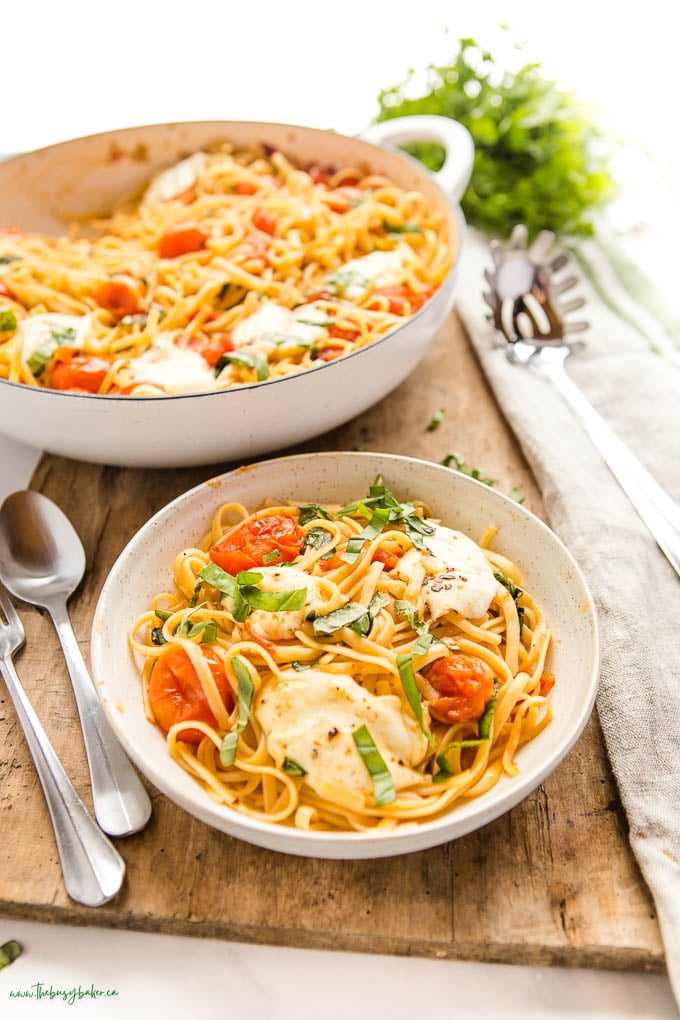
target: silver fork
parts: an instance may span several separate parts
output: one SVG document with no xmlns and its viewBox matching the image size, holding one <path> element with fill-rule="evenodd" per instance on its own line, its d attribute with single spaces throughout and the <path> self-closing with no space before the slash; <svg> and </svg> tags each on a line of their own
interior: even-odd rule
<svg viewBox="0 0 680 1020">
<path fill-rule="evenodd" d="M 680 508 L 636 458 L 570 379 L 565 369 L 565 362 L 575 344 L 574 339 L 589 326 L 584 322 L 565 322 L 562 316 L 583 306 L 584 300 L 580 297 L 557 301 L 578 282 L 574 275 L 555 283 L 552 276 L 568 263 L 565 253 L 550 254 L 554 243 L 554 234 L 543 231 L 528 249 L 526 228 L 515 227 L 508 244 L 491 243 L 494 271 L 485 270 L 485 278 L 491 289 L 482 296 L 491 309 L 490 319 L 510 344 L 507 354 L 511 362 L 524 365 L 551 382 L 575 414 L 675 571 L 680 577 Z"/>
<path fill-rule="evenodd" d="M 87 906 L 98 906 L 113 898 L 121 888 L 125 873 L 125 864 L 113 845 L 95 823 L 74 788 L 52 746 L 28 698 L 14 667 L 12 656 L 25 644 L 24 628 L 6 592 L 0 586 L 0 607 L 4 620 L 0 617 L 0 669 L 27 741 L 43 791 L 52 822 L 66 890 L 72 899 Z"/>
</svg>

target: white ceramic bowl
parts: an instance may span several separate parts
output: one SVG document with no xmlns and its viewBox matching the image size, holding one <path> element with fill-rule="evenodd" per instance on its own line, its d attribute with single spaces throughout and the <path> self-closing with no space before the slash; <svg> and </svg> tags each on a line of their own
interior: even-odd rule
<svg viewBox="0 0 680 1020">
<path fill-rule="evenodd" d="M 0 380 L 0 432 L 40 449 L 76 459 L 123 466 L 178 467 L 249 458 L 297 443 L 337 426 L 367 409 L 401 383 L 422 359 L 452 307 L 465 225 L 457 200 L 465 189 L 472 165 L 473 149 L 469 133 L 459 124 L 441 117 L 398 118 L 375 126 L 366 133 L 371 142 L 305 127 L 249 122 L 197 122 L 144 126 L 85 137 L 26 154 L 0 164 L 0 224 L 17 224 L 26 230 L 60 234 L 72 219 L 108 213 L 113 204 L 163 168 L 221 138 L 242 147 L 267 142 L 303 165 L 318 163 L 337 166 L 357 165 L 387 175 L 404 189 L 420 191 L 446 217 L 454 263 L 434 296 L 420 311 L 388 335 L 348 355 L 305 372 L 223 391 L 154 397 L 108 396 L 62 392 Z M 418 139 L 436 140 L 447 150 L 447 160 L 436 176 L 414 160 L 371 143 L 398 145 Z"/>
<path fill-rule="evenodd" d="M 92 637 L 92 672 L 112 726 L 136 766 L 174 803 L 207 824 L 230 835 L 273 850 L 317 858 L 354 859 L 396 855 L 438 845 L 485 825 L 521 801 L 551 773 L 578 739 L 590 715 L 596 694 L 598 667 L 598 636 L 593 604 L 581 572 L 560 540 L 536 517 L 502 494 L 445 467 L 414 459 L 375 453 L 316 453 L 266 461 L 219 476 L 183 494 L 150 519 L 122 552 L 105 583 L 95 613 Z M 493 547 L 519 563 L 526 586 L 543 606 L 554 638 L 547 665 L 558 678 L 551 694 L 555 715 L 548 728 L 516 754 L 520 775 L 504 778 L 486 795 L 452 809 L 445 817 L 411 828 L 378 835 L 370 833 L 317 833 L 260 822 L 215 803 L 168 754 L 162 733 L 146 720 L 143 709 L 139 666 L 128 647 L 127 634 L 131 621 L 146 609 L 153 594 L 172 587 L 172 561 L 177 551 L 194 543 L 207 529 L 213 513 L 222 502 L 234 500 L 253 508 L 267 498 L 343 503 L 364 494 L 378 473 L 401 500 L 424 499 L 443 521 L 477 539 L 490 523 L 500 527 Z"/>
</svg>

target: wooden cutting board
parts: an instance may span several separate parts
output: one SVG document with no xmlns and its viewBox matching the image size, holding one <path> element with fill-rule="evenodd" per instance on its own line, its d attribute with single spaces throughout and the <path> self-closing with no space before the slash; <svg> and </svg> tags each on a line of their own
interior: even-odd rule
<svg viewBox="0 0 680 1020">
<path fill-rule="evenodd" d="M 428 852 L 375 861 L 343 862 L 300 859 L 259 849 L 214 831 L 185 814 L 152 788 L 153 817 L 145 832 L 116 843 L 127 863 L 127 881 L 115 901 L 93 910 L 71 902 L 64 891 L 53 836 L 38 782 L 9 698 L 0 687 L 0 913 L 24 918 L 203 936 L 280 945 L 502 962 L 655 970 L 663 968 L 663 952 L 653 905 L 628 845 L 625 819 L 605 753 L 598 719 L 594 716 L 576 747 L 545 784 L 509 813 L 477 832 Z M 461 452 L 471 465 L 482 466 L 503 492 L 519 485 L 525 494 L 525 505 L 540 515 L 542 508 L 535 483 L 485 383 L 459 323 L 452 317 L 417 373 L 380 404 L 347 425 L 297 449 L 312 450 L 364 448 L 413 455 L 438 462 L 451 451 Z M 230 465 L 171 471 L 147 471 L 101 467 L 44 456 L 31 485 L 61 505 L 78 530 L 86 547 L 89 571 L 70 607 L 76 631 L 87 658 L 94 607 L 104 580 L 118 553 L 141 525 L 171 498 Z M 57 751 L 83 799 L 91 806 L 85 759 L 72 693 L 50 620 L 38 610 L 19 605 L 28 643 L 17 659 L 17 668 Z M 437 408 L 445 408 L 445 420 L 435 432 L 426 428 Z"/>
</svg>

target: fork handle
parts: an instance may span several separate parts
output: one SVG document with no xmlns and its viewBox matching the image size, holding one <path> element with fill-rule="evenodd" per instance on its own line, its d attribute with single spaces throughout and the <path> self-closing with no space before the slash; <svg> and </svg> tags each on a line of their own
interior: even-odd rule
<svg viewBox="0 0 680 1020">
<path fill-rule="evenodd" d="M 563 398 L 579 418 L 586 431 L 660 548 L 680 577 L 680 508 L 677 504 L 642 465 L 591 404 L 566 373 L 563 362 L 549 365 L 541 365 L 540 370 L 555 386 Z"/>
<path fill-rule="evenodd" d="M 31 752 L 53 826 L 66 890 L 72 899 L 86 906 L 99 906 L 113 898 L 121 888 L 125 873 L 125 864 L 113 845 L 96 825 L 69 779 L 26 694 L 10 658 L 3 658 L 0 662 L 0 669 Z"/>
</svg>

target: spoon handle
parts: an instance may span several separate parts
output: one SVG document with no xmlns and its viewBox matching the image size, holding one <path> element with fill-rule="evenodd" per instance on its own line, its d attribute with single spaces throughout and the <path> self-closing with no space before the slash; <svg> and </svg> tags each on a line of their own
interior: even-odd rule
<svg viewBox="0 0 680 1020">
<path fill-rule="evenodd" d="M 25 692 L 11 660 L 7 658 L 0 660 L 0 669 L 31 752 L 53 826 L 64 882 L 68 895 L 75 901 L 87 906 L 100 906 L 114 897 L 120 889 L 125 875 L 125 864 L 115 848 L 95 823 L 70 781 Z"/>
<path fill-rule="evenodd" d="M 81 724 L 91 780 L 95 815 L 100 826 L 108 835 L 123 836 L 140 831 L 148 822 L 151 812 L 151 803 L 147 793 L 109 725 L 77 642 L 65 603 L 55 602 L 47 606 L 59 637 L 71 680 Z"/>
</svg>

